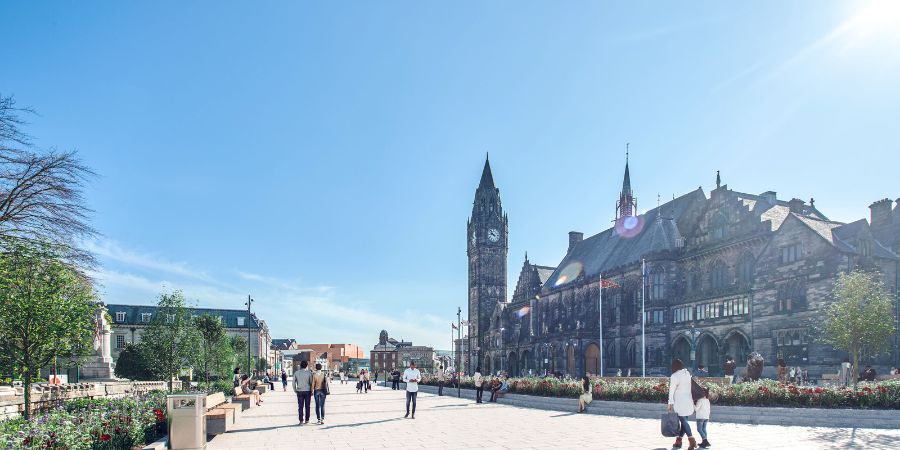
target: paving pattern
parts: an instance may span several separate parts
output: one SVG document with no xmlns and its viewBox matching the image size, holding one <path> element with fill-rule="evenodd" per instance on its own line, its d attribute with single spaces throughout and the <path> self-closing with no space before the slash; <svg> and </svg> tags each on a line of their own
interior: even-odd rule
<svg viewBox="0 0 900 450">
<path fill-rule="evenodd" d="M 470 400 L 419 393 L 416 420 L 404 419 L 405 392 L 379 387 L 367 394 L 357 394 L 353 385 L 332 385 L 332 394 L 326 399 L 326 424 L 298 426 L 296 395 L 289 390 L 283 393 L 280 386 L 264 395 L 265 404 L 245 412 L 236 429 L 210 439 L 208 450 L 245 450 L 313 448 L 318 449 L 554 449 L 669 449 L 673 439 L 661 437 L 657 420 L 565 413 L 486 403 L 479 405 Z M 900 430 L 792 427 L 765 425 L 717 424 L 714 408 L 708 429 L 713 449 L 900 449 Z M 577 405 L 573 399 L 573 412 Z"/>
</svg>

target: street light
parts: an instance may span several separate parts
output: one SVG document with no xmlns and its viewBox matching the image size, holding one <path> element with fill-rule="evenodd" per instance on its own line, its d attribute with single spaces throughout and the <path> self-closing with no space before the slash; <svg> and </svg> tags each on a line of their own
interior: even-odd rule
<svg viewBox="0 0 900 450">
<path fill-rule="evenodd" d="M 248 300 L 245 304 L 247 307 L 247 367 L 247 371 L 248 377 L 252 373 L 251 358 L 251 324 L 250 326 L 251 318 L 251 305 L 254 301 L 249 294 L 248 296 Z"/>
<path fill-rule="evenodd" d="M 696 337 L 697 331 L 692 323 L 690 327 L 691 345 L 691 349 L 690 356 L 692 363 L 693 372 L 696 372 L 697 367 L 696 360 Z"/>
<path fill-rule="evenodd" d="M 499 338 L 499 345 L 501 354 L 500 357 L 500 371 L 502 374 L 503 370 L 503 360 L 506 358 L 505 351 L 503 348 L 503 333 L 505 330 L 504 326 L 499 329 L 500 333 Z"/>
</svg>

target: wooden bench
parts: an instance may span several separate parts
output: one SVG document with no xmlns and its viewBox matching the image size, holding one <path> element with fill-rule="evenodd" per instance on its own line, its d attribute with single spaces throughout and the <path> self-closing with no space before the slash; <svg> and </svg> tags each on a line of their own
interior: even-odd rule
<svg viewBox="0 0 900 450">
<path fill-rule="evenodd" d="M 228 403 L 226 403 L 225 395 L 221 392 L 211 394 L 206 396 L 206 406 L 207 410 L 206 415 L 207 427 L 207 435 L 215 435 L 222 434 L 228 431 L 234 422 L 234 409 L 230 408 L 222 408 L 221 406 Z"/>
<path fill-rule="evenodd" d="M 234 387 L 234 394 L 232 398 L 232 402 L 240 404 L 242 406 L 242 410 L 246 410 L 252 408 L 254 405 L 252 397 L 250 394 L 243 394 L 240 387 Z"/>
</svg>

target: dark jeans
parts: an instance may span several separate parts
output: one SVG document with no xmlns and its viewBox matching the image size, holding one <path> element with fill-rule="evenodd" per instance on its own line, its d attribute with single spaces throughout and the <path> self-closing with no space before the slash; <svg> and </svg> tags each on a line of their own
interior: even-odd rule
<svg viewBox="0 0 900 450">
<path fill-rule="evenodd" d="M 314 392 L 315 406 L 315 411 L 317 420 L 324 420 L 325 416 L 325 410 L 326 390 L 318 390 Z"/>
<path fill-rule="evenodd" d="M 476 403 L 482 403 L 483 391 L 484 390 L 483 386 L 479 386 L 481 387 L 476 387 Z"/>
<path fill-rule="evenodd" d="M 706 427 L 708 422 L 708 420 L 697 419 L 697 430 L 701 438 L 705 440 L 707 437 Z"/>
<path fill-rule="evenodd" d="M 444 395 L 442 394 L 444 383 L 444 382 L 445 381 L 441 380 L 439 381 L 438 382 L 438 395 L 440 396 Z"/>
<path fill-rule="evenodd" d="M 395 390 L 399 389 L 399 380 L 395 379 L 396 380 L 392 380 L 392 389 Z"/>
<path fill-rule="evenodd" d="M 498 392 L 499 393 L 506 393 L 505 391 L 501 392 L 501 390 L 498 386 L 498 388 L 492 388 L 491 391 L 491 395 L 490 402 L 496 402 L 497 398 L 499 398 Z"/>
<path fill-rule="evenodd" d="M 412 403 L 412 415 L 415 416 L 416 404 L 417 392 L 412 392 L 406 391 L 406 414 L 409 415 L 410 413 L 410 400 Z"/>
<path fill-rule="evenodd" d="M 688 420 L 688 416 L 679 416 L 680 425 L 680 432 L 679 437 L 684 436 L 686 433 L 688 437 L 692 437 L 692 432 Z"/>
<path fill-rule="evenodd" d="M 311 391 L 296 391 L 298 403 L 298 414 L 300 422 L 308 422 L 310 415 Z M 304 416 L 304 407 L 305 409 L 305 419 Z"/>
</svg>

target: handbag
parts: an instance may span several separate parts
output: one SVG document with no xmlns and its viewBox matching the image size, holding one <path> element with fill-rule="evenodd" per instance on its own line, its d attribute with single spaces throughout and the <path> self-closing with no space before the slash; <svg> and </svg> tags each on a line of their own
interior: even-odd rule
<svg viewBox="0 0 900 450">
<path fill-rule="evenodd" d="M 697 377 L 693 376 L 691 378 L 691 391 L 692 399 L 695 404 L 699 399 L 707 397 L 708 394 L 708 390 L 699 384 Z"/>
<path fill-rule="evenodd" d="M 680 432 L 680 422 L 677 413 L 673 412 L 666 412 L 661 415 L 661 432 L 664 437 L 675 437 L 679 436 Z"/>
</svg>

